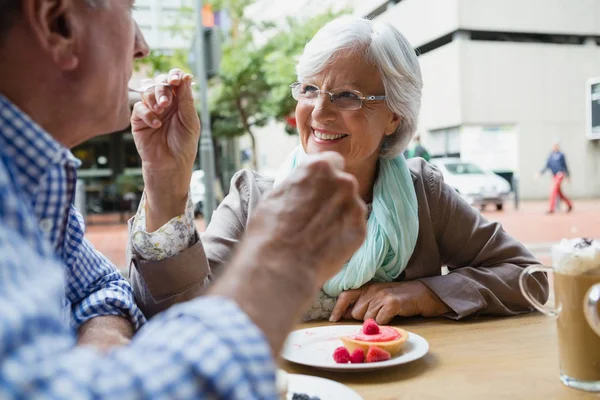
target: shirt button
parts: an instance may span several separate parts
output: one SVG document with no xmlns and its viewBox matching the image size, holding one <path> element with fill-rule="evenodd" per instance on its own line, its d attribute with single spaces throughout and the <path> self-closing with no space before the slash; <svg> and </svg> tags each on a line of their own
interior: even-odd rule
<svg viewBox="0 0 600 400">
<path fill-rule="evenodd" d="M 42 219 L 39 224 L 42 231 L 49 234 L 52 229 L 52 220 L 49 218 L 45 219 Z"/>
</svg>

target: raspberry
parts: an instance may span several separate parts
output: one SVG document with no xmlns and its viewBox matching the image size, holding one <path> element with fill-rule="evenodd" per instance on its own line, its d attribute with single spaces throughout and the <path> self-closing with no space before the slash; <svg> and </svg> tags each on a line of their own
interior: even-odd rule
<svg viewBox="0 0 600 400">
<path fill-rule="evenodd" d="M 350 362 L 353 363 L 364 363 L 365 357 L 364 351 L 360 348 L 359 348 L 355 350 L 354 351 L 350 356 Z"/>
<path fill-rule="evenodd" d="M 391 359 L 391 357 L 390 353 L 376 346 L 371 346 L 368 351 L 366 359 L 367 363 L 385 361 Z"/>
<path fill-rule="evenodd" d="M 367 335 L 375 335 L 380 333 L 379 325 L 378 325 L 374 319 L 367 319 L 363 324 L 363 332 Z"/>
<path fill-rule="evenodd" d="M 339 347 L 333 352 L 333 357 L 336 363 L 344 364 L 349 362 L 350 358 L 350 355 L 348 351 L 345 347 Z"/>
</svg>

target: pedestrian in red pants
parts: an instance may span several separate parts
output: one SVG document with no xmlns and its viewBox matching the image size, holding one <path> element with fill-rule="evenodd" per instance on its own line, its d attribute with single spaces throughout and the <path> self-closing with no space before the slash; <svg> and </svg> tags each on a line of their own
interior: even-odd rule
<svg viewBox="0 0 600 400">
<path fill-rule="evenodd" d="M 550 201 L 550 207 L 548 212 L 551 213 L 554 211 L 557 197 L 560 197 L 561 200 L 565 202 L 568 207 L 568 213 L 573 209 L 572 204 L 568 198 L 564 195 L 561 189 L 561 184 L 565 177 L 565 173 L 559 172 L 558 174 L 554 175 L 551 188 Z"/>
<path fill-rule="evenodd" d="M 543 170 L 539 173 L 539 177 L 548 170 L 552 171 L 553 177 L 549 202 L 549 207 L 548 214 L 553 214 L 555 207 L 557 198 L 560 197 L 561 200 L 565 202 L 568 207 L 567 212 L 571 212 L 573 208 L 571 201 L 565 196 L 561 189 L 561 185 L 564 179 L 569 177 L 569 172 L 566 161 L 565 155 L 560 151 L 558 142 L 553 145 L 552 151 Z"/>
</svg>

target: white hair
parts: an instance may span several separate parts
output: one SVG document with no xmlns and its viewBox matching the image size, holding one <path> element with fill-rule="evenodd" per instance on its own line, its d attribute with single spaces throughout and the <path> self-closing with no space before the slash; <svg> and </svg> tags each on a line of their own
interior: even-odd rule
<svg viewBox="0 0 600 400">
<path fill-rule="evenodd" d="M 388 23 L 380 23 L 354 16 L 343 16 L 333 20 L 320 29 L 317 33 L 307 44 L 298 62 L 296 69 L 299 81 L 303 81 L 320 73 L 329 65 L 333 63 L 340 54 L 354 53 L 377 66 L 384 84 L 387 107 L 402 119 L 395 132 L 385 138 L 379 155 L 384 158 L 393 158 L 404 151 L 416 131 L 421 101 L 422 81 L 420 68 L 415 51 L 408 41 L 398 30 Z"/>
</svg>

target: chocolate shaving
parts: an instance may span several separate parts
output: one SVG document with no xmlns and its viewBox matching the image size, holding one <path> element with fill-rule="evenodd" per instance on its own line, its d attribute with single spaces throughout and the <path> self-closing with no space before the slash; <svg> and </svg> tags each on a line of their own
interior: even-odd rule
<svg viewBox="0 0 600 400">
<path fill-rule="evenodd" d="M 576 249 L 583 249 L 588 247 L 592 245 L 593 241 L 593 239 L 584 238 L 580 239 L 574 246 Z"/>
</svg>

